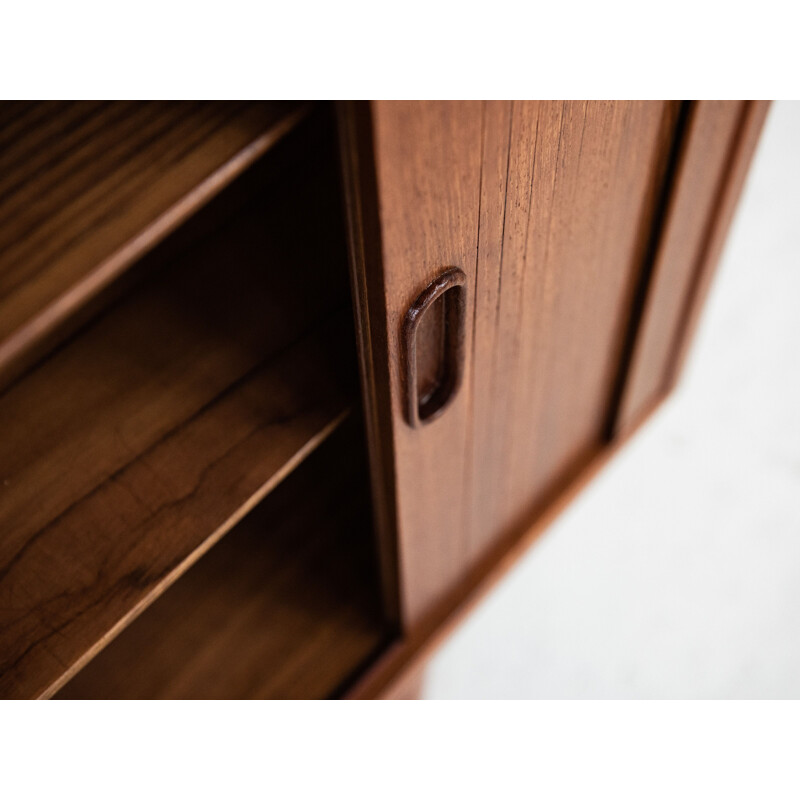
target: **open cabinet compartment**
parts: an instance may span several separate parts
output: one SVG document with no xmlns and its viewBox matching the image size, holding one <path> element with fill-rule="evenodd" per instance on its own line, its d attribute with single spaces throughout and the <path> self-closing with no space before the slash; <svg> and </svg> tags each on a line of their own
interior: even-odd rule
<svg viewBox="0 0 800 800">
<path fill-rule="evenodd" d="M 358 668 L 387 633 L 378 595 L 372 591 L 377 572 L 369 528 L 369 490 L 364 474 L 354 343 L 333 129 L 325 109 L 317 109 L 269 151 L 253 159 L 216 194 L 101 291 L 85 298 L 76 323 L 71 317 L 47 332 L 48 355 L 1 391 L 0 408 L 5 430 L 0 449 L 0 696 L 47 698 L 66 685 L 62 696 L 225 697 L 328 696 Z M 287 594 L 310 600 L 297 621 L 286 605 Z M 351 577 L 329 583 L 319 560 L 331 558 L 333 574 Z M 300 465 L 336 431 L 337 440 L 306 465 Z"/>
</svg>

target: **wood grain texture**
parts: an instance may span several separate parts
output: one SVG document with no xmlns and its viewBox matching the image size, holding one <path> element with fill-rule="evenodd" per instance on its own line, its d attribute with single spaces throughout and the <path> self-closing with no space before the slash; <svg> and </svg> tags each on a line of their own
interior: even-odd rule
<svg viewBox="0 0 800 800">
<path fill-rule="evenodd" d="M 371 539 L 367 479 L 358 420 L 350 420 L 295 472 L 82 671 L 57 696 L 64 699 L 93 698 L 309 699 L 330 697 L 385 640 Z"/>
<path fill-rule="evenodd" d="M 49 346 L 58 341 L 60 326 L 271 147 L 301 119 L 307 109 L 291 103 L 238 102 L 41 102 L 33 103 L 0 103 L 0 387 L 15 377 Z"/>
<path fill-rule="evenodd" d="M 697 295 L 697 283 L 705 273 L 710 280 L 760 126 L 759 122 L 749 136 L 750 150 L 746 156 L 736 158 L 737 144 L 749 113 L 750 103 L 737 101 L 700 101 L 693 105 L 651 279 L 616 422 L 618 431 L 629 427 L 671 387 L 676 373 L 676 366 L 688 340 L 690 311 L 701 306 L 692 299 Z M 741 173 L 736 182 L 738 189 L 727 195 L 732 169 L 735 163 L 741 164 Z M 754 110 L 762 122 L 766 106 Z"/>
<path fill-rule="evenodd" d="M 169 267 L 154 276 L 0 396 L 4 432 L 0 447 L 0 696 L 29 697 L 50 694 L 100 646 L 136 615 L 334 428 L 350 401 L 355 376 L 346 357 L 352 347 L 345 259 L 334 173 L 317 174 L 318 158 L 306 158 L 307 173 L 298 164 L 231 223 L 200 240 Z"/>
<path fill-rule="evenodd" d="M 556 519 L 613 459 L 664 400 L 662 396 L 653 407 L 628 430 L 612 441 L 602 443 L 543 497 L 528 519 L 522 520 L 517 528 L 509 531 L 490 548 L 476 564 L 462 575 L 460 579 L 436 605 L 429 609 L 407 635 L 388 646 L 378 658 L 348 686 L 343 696 L 347 699 L 403 699 L 409 696 L 409 689 L 424 678 L 425 669 L 437 650 L 507 573 L 520 557 L 544 535 Z"/>
<path fill-rule="evenodd" d="M 360 304 L 368 310 L 372 367 L 377 375 L 387 365 L 391 407 L 376 410 L 382 453 L 391 453 L 404 621 L 413 626 L 497 540 L 527 516 L 543 495 L 602 441 L 634 292 L 677 117 L 677 103 L 432 102 L 380 102 L 370 106 L 375 167 L 374 198 L 359 207 L 380 209 L 378 222 L 350 226 L 366 240 L 361 246 L 364 278 L 354 281 Z M 445 413 L 429 425 L 414 431 L 403 422 L 399 332 L 405 313 L 420 291 L 444 270 L 455 265 L 467 273 L 468 321 L 464 386 Z M 375 391 L 366 403 L 386 403 Z M 366 262 L 370 254 L 381 258 L 378 266 Z M 370 275 L 381 272 L 382 285 Z"/>
</svg>

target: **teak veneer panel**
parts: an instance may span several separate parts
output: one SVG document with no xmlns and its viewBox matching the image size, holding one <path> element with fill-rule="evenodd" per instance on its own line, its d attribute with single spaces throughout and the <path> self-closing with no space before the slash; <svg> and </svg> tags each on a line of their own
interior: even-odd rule
<svg viewBox="0 0 800 800">
<path fill-rule="evenodd" d="M 556 481 L 603 442 L 635 292 L 677 122 L 679 103 L 651 102 L 378 102 L 347 107 L 344 112 L 345 164 L 354 258 L 354 282 L 362 334 L 362 370 L 369 376 L 365 388 L 373 461 L 393 486 L 384 503 L 397 529 L 403 618 L 409 626 L 422 617 L 501 536 L 523 519 Z M 457 398 L 438 419 L 416 430 L 405 425 L 401 403 L 405 392 L 399 333 L 408 308 L 431 280 L 453 265 L 466 272 L 468 298 L 465 379 Z"/>
<path fill-rule="evenodd" d="M 221 698 L 326 698 L 336 692 L 387 639 L 381 616 L 370 527 L 367 478 L 359 438 L 360 421 L 351 419 L 86 667 L 57 696 L 64 699 L 95 698 Z"/>
<path fill-rule="evenodd" d="M 346 358 L 352 346 L 344 248 L 335 186 L 320 184 L 296 169 L 225 227 L 198 241 L 169 268 L 158 272 L 0 396 L 0 471 L 0 696 L 29 697 L 51 694 L 91 653 L 158 594 L 337 425 L 349 403 L 353 375 Z"/>
<path fill-rule="evenodd" d="M 275 102 L 40 102 L 0 104 L 0 384 L 7 382 L 44 351 L 43 339 L 56 340 L 59 326 L 276 143 L 306 112 L 295 104 Z"/>
</svg>

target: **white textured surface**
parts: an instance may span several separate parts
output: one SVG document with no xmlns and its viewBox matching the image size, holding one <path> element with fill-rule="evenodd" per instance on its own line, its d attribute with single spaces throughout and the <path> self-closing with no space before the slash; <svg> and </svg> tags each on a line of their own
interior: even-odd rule
<svg viewBox="0 0 800 800">
<path fill-rule="evenodd" d="M 613 698 L 800 697 L 800 103 L 773 104 L 690 359 L 678 390 L 605 471 L 583 493 L 445 645 L 430 665 L 425 698 Z"/>
</svg>

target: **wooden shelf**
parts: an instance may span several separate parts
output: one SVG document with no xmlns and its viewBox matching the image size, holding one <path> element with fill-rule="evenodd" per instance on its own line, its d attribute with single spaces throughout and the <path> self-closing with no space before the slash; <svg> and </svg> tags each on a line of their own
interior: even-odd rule
<svg viewBox="0 0 800 800">
<path fill-rule="evenodd" d="M 182 573 L 337 426 L 355 393 L 355 372 L 350 367 L 352 327 L 335 177 L 319 169 L 318 159 L 307 158 L 224 226 L 199 239 L 167 268 L 160 269 L 1 395 L 0 489 L 0 697 L 49 696 Z"/>
<path fill-rule="evenodd" d="M 366 474 L 353 443 L 359 422 L 353 419 L 324 445 L 83 670 L 56 697 L 65 699 L 206 698 L 322 698 L 331 696 L 385 641 L 371 540 Z"/>
<path fill-rule="evenodd" d="M 268 102 L 93 102 L 59 103 L 0 103 L 0 385 L 6 383 L 34 361 L 56 338 L 61 325 L 269 149 L 304 116 L 306 108 L 297 104 Z"/>
</svg>

